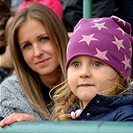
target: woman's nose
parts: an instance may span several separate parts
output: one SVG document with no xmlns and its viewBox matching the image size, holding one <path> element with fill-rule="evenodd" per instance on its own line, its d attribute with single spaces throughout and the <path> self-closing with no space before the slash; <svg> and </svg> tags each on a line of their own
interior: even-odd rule
<svg viewBox="0 0 133 133">
<path fill-rule="evenodd" d="M 43 54 L 43 50 L 40 44 L 39 46 L 37 43 L 34 43 L 33 46 L 34 51 L 33 49 L 34 53 L 34 56 L 37 56 L 35 57 L 40 56 Z"/>
</svg>

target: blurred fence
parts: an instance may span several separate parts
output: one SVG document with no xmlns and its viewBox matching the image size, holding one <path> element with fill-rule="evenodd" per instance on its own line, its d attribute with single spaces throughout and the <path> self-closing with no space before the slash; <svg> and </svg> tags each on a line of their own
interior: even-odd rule
<svg viewBox="0 0 133 133">
<path fill-rule="evenodd" d="M 56 122 L 48 121 L 44 121 L 42 122 L 18 122 L 13 124 L 9 126 L 5 126 L 4 128 L 0 128 L 0 133 L 133 133 L 133 122 L 97 122 L 91 121 L 93 122 L 87 121 L 70 121 Z"/>
</svg>

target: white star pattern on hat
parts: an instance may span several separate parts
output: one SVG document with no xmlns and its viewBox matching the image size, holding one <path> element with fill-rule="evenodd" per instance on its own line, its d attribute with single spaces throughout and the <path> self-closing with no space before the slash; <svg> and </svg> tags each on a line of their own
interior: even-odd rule
<svg viewBox="0 0 133 133">
<path fill-rule="evenodd" d="M 118 22 L 122 22 L 124 25 L 125 27 L 126 22 L 119 18 L 118 21 Z"/>
<path fill-rule="evenodd" d="M 121 31 L 124 36 L 125 32 L 119 27 L 119 28 L 116 29 L 120 31 Z"/>
<path fill-rule="evenodd" d="M 118 52 L 122 46 L 123 49 L 124 48 L 123 44 L 123 40 L 116 39 L 118 38 L 114 36 L 115 40 L 116 41 L 112 41 L 112 43 L 116 44 L 117 48 L 118 46 Z"/>
<path fill-rule="evenodd" d="M 130 69 L 130 59 L 126 59 L 128 58 L 125 56 L 125 60 L 121 62 L 125 65 L 125 68 L 126 70 L 128 66 Z"/>
<path fill-rule="evenodd" d="M 115 18 L 119 21 L 117 22 L 122 22 L 124 25 L 125 27 L 126 22 L 119 18 L 115 16 L 112 17 Z"/>
<path fill-rule="evenodd" d="M 89 35 L 82 35 L 83 39 L 82 39 L 78 42 L 82 42 L 85 41 L 88 45 L 89 46 L 91 41 L 97 41 L 99 40 L 93 37 L 95 35 L 93 34 Z"/>
<path fill-rule="evenodd" d="M 92 21 L 97 22 L 98 22 L 104 19 L 102 18 L 98 19 L 95 19 Z"/>
<path fill-rule="evenodd" d="M 108 51 L 100 51 L 100 50 L 96 48 L 97 54 L 94 56 L 99 57 L 102 59 L 108 60 L 109 62 L 109 60 L 106 55 Z"/>
<path fill-rule="evenodd" d="M 81 25 L 79 25 L 76 29 L 75 28 L 73 33 L 77 32 L 80 28 L 81 30 Z"/>
<path fill-rule="evenodd" d="M 68 47 L 69 49 L 68 45 L 69 46 L 71 42 L 69 40 L 67 47 L 67 51 L 65 52 L 68 52 Z"/>
<path fill-rule="evenodd" d="M 99 31 L 104 28 L 105 29 L 109 29 L 103 25 L 106 23 L 104 22 L 100 24 L 99 23 L 95 23 L 95 26 L 91 26 L 94 27 L 98 28 Z"/>
<path fill-rule="evenodd" d="M 131 52 L 132 52 L 132 47 L 128 50 Z"/>
</svg>

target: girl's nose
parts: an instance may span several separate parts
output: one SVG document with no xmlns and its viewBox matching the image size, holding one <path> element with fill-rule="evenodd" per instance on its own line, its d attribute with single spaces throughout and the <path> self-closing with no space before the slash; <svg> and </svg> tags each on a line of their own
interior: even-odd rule
<svg viewBox="0 0 133 133">
<path fill-rule="evenodd" d="M 82 67 L 81 71 L 80 72 L 80 76 L 79 74 L 80 78 L 87 78 L 91 77 L 91 73 L 89 69 L 89 67 Z"/>
</svg>

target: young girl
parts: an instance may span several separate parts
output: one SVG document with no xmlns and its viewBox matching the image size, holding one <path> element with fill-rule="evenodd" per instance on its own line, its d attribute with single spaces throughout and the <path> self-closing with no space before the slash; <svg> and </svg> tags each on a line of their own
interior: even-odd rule
<svg viewBox="0 0 133 133">
<path fill-rule="evenodd" d="M 131 44 L 133 41 L 133 39 L 130 35 L 130 25 L 126 22 L 114 16 L 106 18 L 81 19 L 74 29 L 74 32 L 72 36 L 69 41 L 67 51 L 67 58 L 66 69 L 67 73 L 68 81 L 54 92 L 53 99 L 54 99 L 55 107 L 54 114 L 52 119 L 56 121 L 59 120 L 64 120 L 73 119 L 78 120 L 117 121 L 133 121 L 133 102 L 132 89 L 129 89 L 129 79 L 131 68 Z"/>
</svg>

